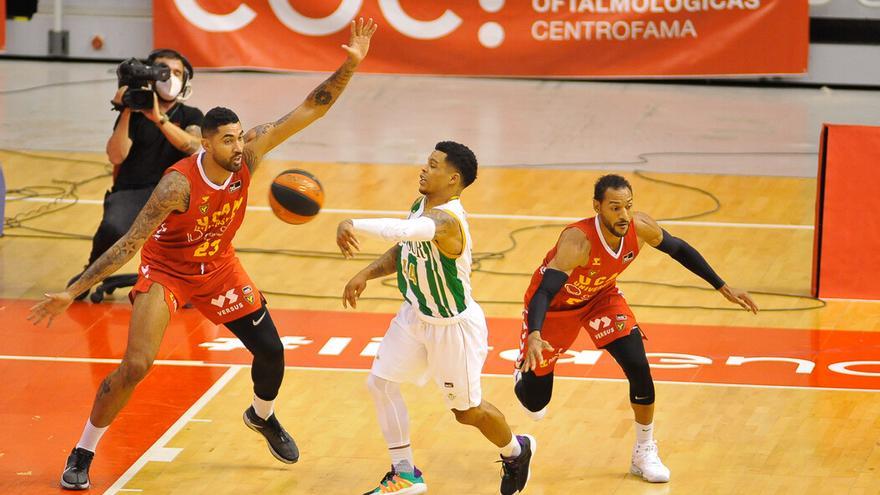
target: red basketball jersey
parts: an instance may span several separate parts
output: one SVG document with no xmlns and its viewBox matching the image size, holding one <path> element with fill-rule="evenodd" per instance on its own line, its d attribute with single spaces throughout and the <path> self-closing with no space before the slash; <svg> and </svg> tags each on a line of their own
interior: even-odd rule
<svg viewBox="0 0 880 495">
<path fill-rule="evenodd" d="M 548 309 L 552 311 L 568 310 L 582 307 L 597 296 L 616 289 L 616 278 L 635 258 L 639 252 L 638 241 L 634 224 L 631 220 L 628 230 L 616 252 L 609 247 L 601 233 L 598 216 L 572 223 L 566 228 L 577 228 L 584 232 L 590 244 L 589 260 L 585 266 L 579 266 L 574 269 L 563 287 L 552 300 Z M 557 249 L 555 245 L 546 255 L 541 265 L 534 273 L 525 296 L 525 306 L 528 307 L 531 298 L 538 288 L 548 263 L 555 257 Z"/>
<path fill-rule="evenodd" d="M 213 271 L 236 255 L 231 243 L 244 218 L 247 202 L 247 193 L 250 181 L 249 169 L 243 162 L 240 171 L 231 173 L 223 185 L 218 185 L 211 182 L 205 174 L 202 163 L 204 152 L 181 160 L 166 170 L 165 174 L 175 171 L 185 175 L 190 185 L 190 197 L 188 211 L 171 213 L 144 244 L 142 250 L 142 265 L 179 275 L 202 274 Z"/>
</svg>

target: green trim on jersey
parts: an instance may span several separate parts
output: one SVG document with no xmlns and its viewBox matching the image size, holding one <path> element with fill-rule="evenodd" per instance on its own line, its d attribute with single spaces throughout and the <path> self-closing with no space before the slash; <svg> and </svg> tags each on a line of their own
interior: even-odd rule
<svg viewBox="0 0 880 495">
<path fill-rule="evenodd" d="M 407 282 L 404 274 L 403 273 L 403 269 L 402 248 L 400 253 L 398 253 L 397 262 L 397 285 L 399 290 L 404 297 L 404 298 L 408 303 L 413 304 L 409 298 L 407 294 Z"/>
<path fill-rule="evenodd" d="M 439 253 L 441 262 L 443 266 L 443 270 L 445 277 L 448 282 L 447 286 L 450 290 L 455 302 L 457 313 L 466 310 L 465 299 L 465 291 L 462 283 L 458 276 L 456 260 Z"/>
<path fill-rule="evenodd" d="M 425 259 L 426 277 L 431 295 L 439 312 L 441 317 L 448 317 L 452 315 L 448 310 L 444 302 L 445 294 L 440 295 L 445 292 L 442 288 L 442 281 L 439 280 L 434 260 L 430 256 Z"/>
</svg>

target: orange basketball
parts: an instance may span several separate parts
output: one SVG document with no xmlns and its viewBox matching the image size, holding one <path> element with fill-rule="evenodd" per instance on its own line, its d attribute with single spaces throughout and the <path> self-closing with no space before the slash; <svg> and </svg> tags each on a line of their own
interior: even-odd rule
<svg viewBox="0 0 880 495">
<path fill-rule="evenodd" d="M 271 184 L 269 198 L 270 205 L 275 215 L 284 222 L 296 225 L 303 224 L 313 219 L 321 209 L 324 199 L 324 191 L 318 179 L 307 171 L 296 169 L 292 169 L 283 172 L 276 177 Z"/>
</svg>

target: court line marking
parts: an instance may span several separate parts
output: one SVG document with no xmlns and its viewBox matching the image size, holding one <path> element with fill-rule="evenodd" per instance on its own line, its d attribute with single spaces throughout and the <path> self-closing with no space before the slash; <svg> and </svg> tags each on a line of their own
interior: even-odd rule
<svg viewBox="0 0 880 495">
<path fill-rule="evenodd" d="M 805 390 L 812 391 L 842 391 L 880 393 L 880 388 L 872 389 L 836 387 L 811 387 L 805 386 L 771 385 L 683 381 L 665 380 L 654 380 L 654 383 L 678 385 L 688 385 L 722 387 L 737 387 L 767 389 Z M 0 355 L 0 360 L 44 361 L 90 363 L 119 363 L 122 359 L 94 358 L 74 358 L 56 357 Z M 239 364 L 207 363 L 200 361 L 172 360 L 156 360 L 153 364 L 179 366 L 205 366 L 250 368 L 250 365 Z M 320 371 L 346 372 L 353 373 L 368 373 L 370 368 L 343 368 L 296 366 L 285 366 L 285 370 Z M 626 378 L 582 377 L 556 376 L 556 379 L 579 381 L 586 381 L 627 382 Z M 503 378 L 512 379 L 512 372 L 508 374 L 481 373 L 482 377 Z M 198 422 L 204 421 L 191 418 L 187 421 Z"/>
<path fill-rule="evenodd" d="M 693 221 L 661 220 L 659 224 L 700 227 L 742 228 L 765 229 L 814 230 L 814 225 L 723 222 Z M 568 223 L 578 221 L 585 217 L 575 217 L 528 215 L 496 214 L 468 213 L 468 218 L 500 220 L 519 220 L 553 222 L 564 222 Z M 326 208 L 321 210 L 323 213 L 332 214 L 367 216 L 387 215 L 404 217 L 410 213 L 408 211 L 388 210 L 341 209 Z M 103 200 L 78 199 L 25 198 L 14 196 L 9 196 L 6 201 L 20 200 L 30 202 L 50 203 L 54 202 L 65 203 L 78 203 L 92 205 L 103 205 Z M 245 210 L 266 212 L 271 210 L 270 206 L 250 205 Z"/>
<path fill-rule="evenodd" d="M 47 362 L 70 362 L 100 364 L 119 364 L 122 359 L 108 358 L 87 358 L 65 357 L 41 356 L 0 355 L 0 360 L 46 361 Z M 230 363 L 207 363 L 202 361 L 192 360 L 155 360 L 154 364 L 177 366 L 206 367 L 227 367 L 235 365 Z"/>
<path fill-rule="evenodd" d="M 164 433 L 156 442 L 143 453 L 141 457 L 106 490 L 105 494 L 116 494 L 149 462 L 155 459 L 161 459 L 163 454 L 169 450 L 164 446 L 181 431 L 199 411 L 232 380 L 239 371 L 246 366 L 240 365 L 229 365 L 229 369 L 170 427 Z"/>
<path fill-rule="evenodd" d="M 866 299 L 842 298 L 822 298 L 822 300 L 832 302 L 844 302 L 867 303 L 880 303 L 880 299 L 876 300 Z"/>
</svg>

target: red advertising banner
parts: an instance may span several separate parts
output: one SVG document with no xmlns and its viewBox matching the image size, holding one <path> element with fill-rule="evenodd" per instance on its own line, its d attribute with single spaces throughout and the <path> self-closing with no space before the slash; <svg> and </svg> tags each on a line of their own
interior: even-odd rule
<svg viewBox="0 0 880 495">
<path fill-rule="evenodd" d="M 6 8 L 5 1 L 0 2 L 0 52 L 5 51 L 5 38 L 6 16 Z"/>
<path fill-rule="evenodd" d="M 338 46 L 348 40 L 348 23 L 356 17 L 372 17 L 381 25 L 362 70 L 367 72 L 455 75 L 569 77 L 637 77 L 801 74 L 807 71 L 809 36 L 808 0 L 456 0 L 434 1 L 412 0 L 154 0 L 154 42 L 157 47 L 170 47 L 185 53 L 195 66 L 320 71 L 335 70 L 343 54 Z"/>
<path fill-rule="evenodd" d="M 880 332 L 869 330 L 811 330 L 787 328 L 698 326 L 639 322 L 649 339 L 645 343 L 653 378 L 658 381 L 765 386 L 880 390 Z M 5 325 L 0 326 L 0 341 L 4 342 L 0 364 L 15 360 L 75 360 L 85 358 L 120 359 L 124 353 L 131 308 L 127 302 L 116 304 L 75 303 L 67 312 L 54 321 L 50 333 L 35 331 L 26 318 L 33 301 L 0 299 Z M 289 310 L 272 308 L 272 318 L 279 330 L 288 366 L 322 369 L 369 370 L 393 315 L 355 311 L 323 311 Z M 191 365 L 216 364 L 250 364 L 253 358 L 243 344 L 224 327 L 212 324 L 193 309 L 184 309 L 173 315 L 157 357 L 157 364 Z M 556 364 L 555 376 L 585 379 L 624 379 L 623 372 L 610 354 L 597 349 L 582 331 L 571 347 Z M 520 318 L 489 318 L 488 355 L 482 373 L 511 376 L 519 348 Z M 93 385 L 98 384 L 103 375 L 97 375 Z"/>
</svg>

